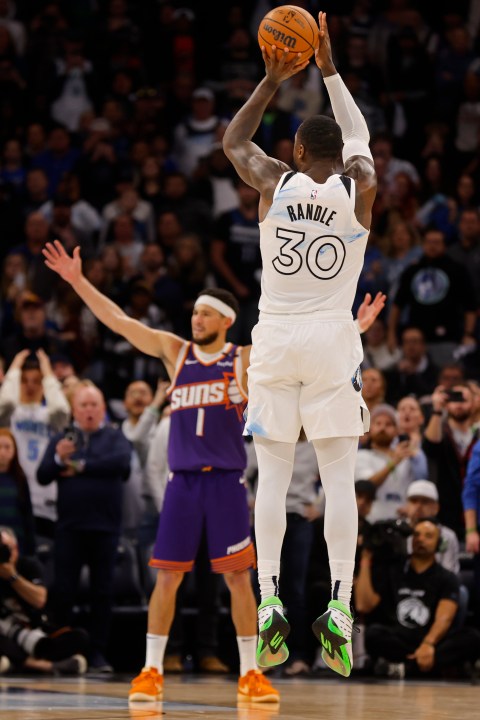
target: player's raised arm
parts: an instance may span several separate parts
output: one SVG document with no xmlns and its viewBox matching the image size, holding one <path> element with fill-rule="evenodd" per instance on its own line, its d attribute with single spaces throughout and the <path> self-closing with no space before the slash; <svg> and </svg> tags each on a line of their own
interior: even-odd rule
<svg viewBox="0 0 480 720">
<path fill-rule="evenodd" d="M 227 128 L 223 138 L 223 147 L 225 153 L 232 163 L 240 177 L 248 184 L 255 188 L 262 194 L 267 194 L 271 190 L 272 194 L 280 176 L 290 169 L 286 164 L 275 159 L 268 157 L 262 149 L 251 141 L 259 126 L 263 115 L 270 101 L 283 81 L 304 69 L 308 64 L 308 59 L 300 62 L 298 57 L 288 61 L 288 51 L 276 52 L 272 46 L 273 51 L 269 57 L 263 47 L 262 53 L 265 64 L 266 75 L 246 102 L 232 120 Z"/>
<path fill-rule="evenodd" d="M 180 338 L 171 333 L 154 330 L 128 316 L 121 308 L 95 288 L 83 274 L 79 246 L 74 248 L 73 257 L 69 256 L 62 244 L 57 239 L 52 243 L 47 243 L 42 251 L 45 258 L 45 264 L 71 285 L 97 318 L 110 329 L 126 338 L 135 347 L 145 353 L 162 359 L 170 372 L 175 365 L 177 356 L 183 342 Z"/>
<path fill-rule="evenodd" d="M 356 212 L 357 218 L 364 227 L 369 228 L 371 223 L 371 211 L 375 197 L 377 184 L 372 155 L 369 146 L 370 137 L 367 125 L 363 116 L 346 86 L 337 71 L 333 62 L 331 47 L 325 12 L 319 12 L 319 43 L 315 53 L 315 60 L 321 71 L 330 100 L 335 119 L 341 129 L 344 144 L 342 154 L 346 174 L 356 181 L 357 193 Z"/>
</svg>

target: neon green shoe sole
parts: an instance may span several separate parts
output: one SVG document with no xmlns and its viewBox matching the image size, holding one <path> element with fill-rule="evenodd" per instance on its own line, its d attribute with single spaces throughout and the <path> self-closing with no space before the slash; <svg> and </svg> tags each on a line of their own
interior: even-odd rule
<svg viewBox="0 0 480 720">
<path fill-rule="evenodd" d="M 280 600 L 276 597 L 271 597 L 263 601 L 258 609 L 260 618 L 261 612 L 266 608 L 271 609 L 271 614 L 267 617 L 259 628 L 259 636 L 256 654 L 257 664 L 261 667 L 272 667 L 283 663 L 289 658 L 289 651 L 284 641 L 286 640 L 290 631 L 290 626 L 283 614 L 283 606 Z M 277 611 L 275 605 L 279 608 Z"/>
<path fill-rule="evenodd" d="M 328 610 L 313 623 L 312 630 L 322 646 L 322 659 L 329 668 L 347 678 L 352 672 L 352 657 L 351 628 L 352 620 L 350 612 L 342 603 L 332 600 L 328 606 Z"/>
</svg>

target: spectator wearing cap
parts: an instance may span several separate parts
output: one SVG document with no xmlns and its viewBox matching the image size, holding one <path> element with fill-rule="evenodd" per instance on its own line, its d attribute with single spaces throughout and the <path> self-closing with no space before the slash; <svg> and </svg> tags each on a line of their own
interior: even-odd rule
<svg viewBox="0 0 480 720">
<path fill-rule="evenodd" d="M 58 351 L 64 351 L 64 344 L 58 334 L 54 325 L 48 321 L 44 302 L 42 298 L 36 294 L 29 291 L 24 291 L 17 300 L 16 318 L 18 322 L 18 328 L 5 338 L 1 344 L 2 350 L 1 354 L 5 359 L 7 367 L 19 351 L 27 349 L 33 352 L 43 348 L 48 356 Z"/>
<path fill-rule="evenodd" d="M 368 480 L 376 486 L 376 498 L 367 519 L 371 522 L 390 519 L 396 516 L 399 508 L 404 504 L 408 487 L 412 481 L 426 476 L 427 470 L 424 456 L 407 440 L 398 439 L 398 425 L 395 410 L 391 405 L 381 404 L 375 407 L 371 414 L 371 419 L 368 448 L 360 449 L 357 456 L 355 471 L 355 479 Z"/>
<path fill-rule="evenodd" d="M 428 480 L 420 479 L 411 483 L 407 490 L 407 500 L 401 512 L 409 521 L 413 528 L 418 521 L 428 518 L 437 518 L 440 508 L 438 491 L 434 483 Z M 458 538 L 452 529 L 444 525 L 440 525 L 441 540 L 436 555 L 436 561 L 442 566 L 458 575 L 460 571 L 459 548 Z M 407 541 L 407 547 L 410 554 L 411 551 L 411 536 Z"/>
<path fill-rule="evenodd" d="M 173 156 L 180 170 L 188 177 L 192 177 L 200 159 L 207 156 L 215 142 L 221 141 L 222 129 L 226 125 L 215 112 L 215 96 L 212 90 L 206 87 L 198 87 L 192 94 L 190 113 L 184 121 L 177 124 L 174 130 L 174 137 Z"/>
</svg>

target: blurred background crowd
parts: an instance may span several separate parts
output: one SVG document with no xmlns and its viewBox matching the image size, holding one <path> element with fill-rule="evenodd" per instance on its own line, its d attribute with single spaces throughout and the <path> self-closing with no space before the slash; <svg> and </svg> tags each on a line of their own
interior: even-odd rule
<svg viewBox="0 0 480 720">
<path fill-rule="evenodd" d="M 62 626 L 81 616 L 82 604 L 65 579 L 72 564 L 97 561 L 97 577 L 82 578 L 90 588 L 91 630 L 97 644 L 89 665 L 108 670 L 108 629 L 113 607 L 143 608 L 153 583 L 147 567 L 167 473 L 168 408 L 164 367 L 103 327 L 67 284 L 45 267 L 41 250 L 46 242 L 57 238 L 69 252 L 79 244 L 87 278 L 128 313 L 148 326 L 190 337 L 190 314 L 201 288 L 225 287 L 239 299 L 241 311 L 228 339 L 247 345 L 256 320 L 261 271 L 256 192 L 237 178 L 221 147 L 222 135 L 231 118 L 264 75 L 256 34 L 261 17 L 275 4 L 264 0 L 225 1 L 208 8 L 193 2 L 106 0 L 0 0 L 0 359 L 0 520 L 2 544 L 42 561 L 23 570 L 33 584 L 49 586 L 53 614 Z M 377 562 L 380 545 L 402 560 L 413 549 L 407 536 L 421 517 L 435 516 L 441 525 L 443 544 L 435 542 L 433 555 L 459 581 L 459 625 L 480 627 L 480 559 L 477 443 L 480 425 L 480 3 L 475 0 L 444 0 L 434 4 L 395 0 L 312 1 L 299 3 L 315 14 L 326 10 L 336 66 L 367 120 L 378 181 L 372 228 L 353 313 L 367 294 L 387 293 L 387 307 L 364 336 L 363 393 L 372 415 L 371 432 L 361 440 L 356 473 L 362 541 L 368 545 L 366 559 L 359 550 L 359 568 Z M 313 450 L 301 440 L 290 498 L 284 574 L 291 587 L 282 593 L 289 610 L 308 620 L 328 592 L 328 567 L 322 537 L 322 492 Z M 269 154 L 291 165 L 294 133 L 310 114 L 331 112 L 318 69 L 312 65 L 281 86 L 253 139 Z M 81 445 L 93 425 L 122 434 L 105 438 L 106 449 L 119 442 L 118 467 L 98 467 L 74 500 L 63 498 L 50 473 L 51 440 L 80 429 L 71 441 Z M 199 563 L 196 591 L 191 579 L 180 601 L 210 619 L 203 669 L 227 671 L 228 653 L 217 638 L 218 614 L 226 597 Z M 291 674 L 309 673 L 317 661 L 305 632 L 293 640 Z M 2 635 L 11 639 L 13 631 L 0 621 L 0 672 L 10 666 L 52 671 L 52 666 L 31 665 L 33 653 L 13 657 L 1 648 Z M 172 669 L 182 670 L 186 656 L 200 648 L 185 650 L 179 628 L 171 643 Z M 356 667 L 382 672 L 362 644 L 358 642 Z M 68 529 L 74 527 L 94 540 L 90 548 L 68 545 Z M 371 607 L 362 579 L 362 626 L 368 626 Z M 251 445 L 248 478 L 254 495 L 255 461 Z M 38 662 L 65 662 L 50 649 Z M 55 529 L 64 533 L 61 551 L 52 544 Z M 402 673 L 397 661 L 387 663 L 385 673 Z M 76 637 L 61 655 L 79 653 Z M 124 633 L 128 632 L 128 612 L 119 613 Z M 102 583 L 107 565 L 117 580 Z M 106 490 L 96 476 L 112 480 Z M 1 587 L 12 589 L 5 571 Z M 67 663 L 67 672 L 81 671 L 81 667 Z"/>
</svg>

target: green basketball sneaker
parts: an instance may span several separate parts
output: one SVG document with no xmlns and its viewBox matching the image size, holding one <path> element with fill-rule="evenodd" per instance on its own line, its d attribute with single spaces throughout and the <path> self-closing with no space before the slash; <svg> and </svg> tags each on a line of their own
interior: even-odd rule
<svg viewBox="0 0 480 720">
<path fill-rule="evenodd" d="M 287 637 L 290 631 L 290 626 L 284 615 L 283 605 L 278 597 L 272 596 L 264 600 L 258 608 L 259 637 L 256 655 L 257 662 L 260 667 L 270 667 L 281 664 L 287 660 L 289 655 L 288 649 L 284 641 Z"/>
<path fill-rule="evenodd" d="M 353 619 L 349 610 L 342 602 L 331 600 L 328 606 L 328 610 L 313 623 L 312 630 L 322 646 L 322 659 L 328 667 L 345 677 L 350 675 L 353 663 L 352 656 L 352 633 Z"/>
</svg>

